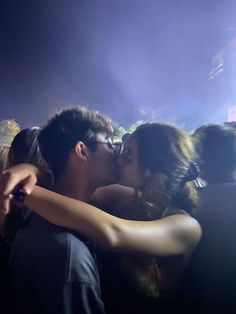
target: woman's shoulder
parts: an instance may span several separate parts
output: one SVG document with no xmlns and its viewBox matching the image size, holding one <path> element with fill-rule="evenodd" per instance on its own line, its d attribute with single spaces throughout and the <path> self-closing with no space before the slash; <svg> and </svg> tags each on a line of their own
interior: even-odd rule
<svg viewBox="0 0 236 314">
<path fill-rule="evenodd" d="M 129 204 L 135 197 L 136 196 L 135 191 L 133 188 L 128 187 L 117 184 L 112 184 L 114 185 L 110 185 L 98 188 L 95 192 L 92 197 L 92 201 L 95 202 L 109 204 L 116 204 L 116 206 L 124 206 L 125 204 Z"/>
<path fill-rule="evenodd" d="M 202 234 L 202 230 L 200 225 L 198 221 L 187 212 L 184 210 L 177 208 L 167 208 L 163 213 L 161 221 L 168 220 L 167 226 L 172 226 L 171 228 L 176 238 L 178 238 L 181 242 L 183 244 L 187 246 L 186 252 L 187 254 L 193 250 L 200 240 Z"/>
<path fill-rule="evenodd" d="M 191 216 L 184 210 L 179 208 L 175 208 L 167 207 L 164 211 L 161 218 L 162 218 L 174 215 L 181 214 L 188 216 Z"/>
</svg>

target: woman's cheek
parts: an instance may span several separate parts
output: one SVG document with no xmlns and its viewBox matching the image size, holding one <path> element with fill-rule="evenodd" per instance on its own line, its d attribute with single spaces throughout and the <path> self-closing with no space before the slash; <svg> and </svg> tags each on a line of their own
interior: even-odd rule
<svg viewBox="0 0 236 314">
<path fill-rule="evenodd" d="M 124 173 L 124 180 L 126 185 L 135 188 L 140 188 L 142 185 L 142 178 L 138 170 L 134 168 L 135 169 L 128 168 Z"/>
</svg>

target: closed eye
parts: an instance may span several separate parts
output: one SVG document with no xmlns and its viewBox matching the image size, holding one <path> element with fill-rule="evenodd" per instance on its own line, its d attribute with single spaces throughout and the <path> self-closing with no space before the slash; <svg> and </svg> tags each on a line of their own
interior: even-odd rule
<svg viewBox="0 0 236 314">
<path fill-rule="evenodd" d="M 123 162 L 133 163 L 134 161 L 134 157 L 131 151 L 127 148 L 125 148 L 122 153 L 121 156 L 121 160 L 122 158 Z"/>
</svg>

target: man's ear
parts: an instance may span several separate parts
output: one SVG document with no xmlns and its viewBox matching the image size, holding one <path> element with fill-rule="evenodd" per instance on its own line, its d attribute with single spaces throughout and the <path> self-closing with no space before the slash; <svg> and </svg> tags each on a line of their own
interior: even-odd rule
<svg viewBox="0 0 236 314">
<path fill-rule="evenodd" d="M 86 161 L 88 157 L 89 153 L 89 151 L 87 147 L 82 141 L 78 141 L 76 145 L 75 146 L 74 151 L 77 156 L 83 160 Z"/>
</svg>

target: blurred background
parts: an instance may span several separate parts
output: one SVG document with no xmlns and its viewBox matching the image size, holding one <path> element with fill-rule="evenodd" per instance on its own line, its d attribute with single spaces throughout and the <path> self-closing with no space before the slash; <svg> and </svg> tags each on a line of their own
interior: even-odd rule
<svg viewBox="0 0 236 314">
<path fill-rule="evenodd" d="M 50 114 L 67 105 L 83 104 L 108 115 L 120 125 L 126 128 L 137 120 L 158 120 L 176 123 L 187 129 L 193 129 L 206 122 L 222 122 L 236 119 L 236 0 L 95 0 L 91 1 L 85 0 L 0 0 L 0 119 L 15 119 L 23 128 L 42 124 Z"/>
</svg>

